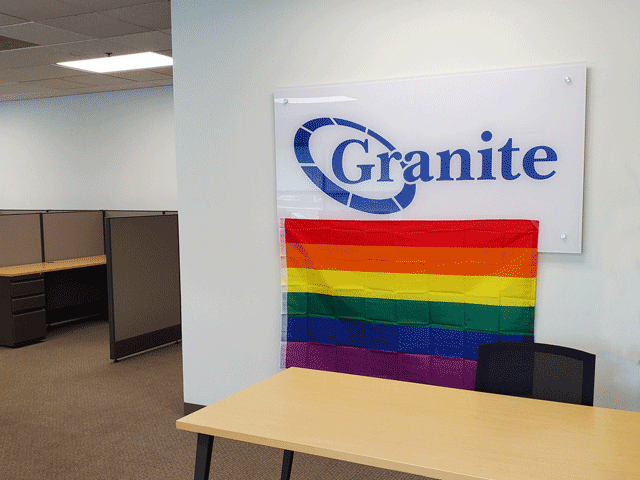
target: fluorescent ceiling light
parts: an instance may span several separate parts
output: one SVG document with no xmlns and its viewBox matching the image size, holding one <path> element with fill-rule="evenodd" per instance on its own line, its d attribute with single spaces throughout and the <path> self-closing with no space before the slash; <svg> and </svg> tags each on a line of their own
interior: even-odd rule
<svg viewBox="0 0 640 480">
<path fill-rule="evenodd" d="M 172 66 L 173 62 L 172 58 L 167 56 L 151 52 L 139 53 L 126 55 L 112 56 L 92 59 L 64 62 L 58 62 L 57 64 L 65 67 L 97 73 L 105 73 L 162 67 L 167 66 Z"/>
</svg>

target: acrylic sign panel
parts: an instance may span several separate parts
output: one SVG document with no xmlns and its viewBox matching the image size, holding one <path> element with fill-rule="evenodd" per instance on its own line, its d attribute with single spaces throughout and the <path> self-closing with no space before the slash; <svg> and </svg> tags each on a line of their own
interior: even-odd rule
<svg viewBox="0 0 640 480">
<path fill-rule="evenodd" d="M 278 218 L 320 218 L 364 220 L 449 220 L 493 218 L 534 219 L 540 222 L 538 250 L 542 252 L 581 253 L 582 222 L 586 77 L 586 63 L 559 65 L 335 85 L 277 89 L 274 95 Z"/>
</svg>

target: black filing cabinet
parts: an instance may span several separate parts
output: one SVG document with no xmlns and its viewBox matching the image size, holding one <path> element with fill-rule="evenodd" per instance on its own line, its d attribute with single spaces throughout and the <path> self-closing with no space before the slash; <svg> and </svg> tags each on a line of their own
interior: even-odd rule
<svg viewBox="0 0 640 480">
<path fill-rule="evenodd" d="M 38 273 L 27 275 L 8 277 L 0 277 L 0 345 L 7 346 L 14 346 L 44 338 L 46 334 L 45 293 L 45 287 L 44 274 Z"/>
</svg>

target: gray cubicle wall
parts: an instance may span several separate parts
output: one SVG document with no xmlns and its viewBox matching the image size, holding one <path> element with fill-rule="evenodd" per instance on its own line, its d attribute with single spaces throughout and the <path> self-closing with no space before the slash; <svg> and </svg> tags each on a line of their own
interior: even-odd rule
<svg viewBox="0 0 640 480">
<path fill-rule="evenodd" d="M 41 213 L 45 213 L 48 211 L 44 210 L 0 210 L 0 215 L 5 215 L 26 214 Z"/>
<path fill-rule="evenodd" d="M 73 258 L 80 258 L 105 254 L 104 247 L 103 211 L 75 211 L 73 212 L 56 212 L 46 213 L 42 215 L 44 254 L 45 261 L 49 262 Z"/>
<path fill-rule="evenodd" d="M 114 217 L 105 218 L 105 229 L 111 356 L 114 360 L 181 339 L 180 275 L 178 232 L 178 215 L 158 215 L 154 216 Z"/>
<path fill-rule="evenodd" d="M 0 267 L 35 263 L 39 263 L 43 261 L 42 252 L 41 233 L 40 214 L 11 214 L 9 215 L 0 215 Z"/>
<path fill-rule="evenodd" d="M 152 211 L 130 210 L 105 210 L 105 218 L 122 217 L 148 216 L 155 216 L 162 215 L 165 213 L 162 211 Z"/>
<path fill-rule="evenodd" d="M 45 277 L 47 324 L 93 318 L 107 318 L 107 286 L 105 265 L 95 265 L 48 273 Z M 42 214 L 42 222 L 44 261 L 49 262 L 69 259 L 104 255 L 104 243 L 103 210 L 96 211 L 53 211 Z"/>
</svg>

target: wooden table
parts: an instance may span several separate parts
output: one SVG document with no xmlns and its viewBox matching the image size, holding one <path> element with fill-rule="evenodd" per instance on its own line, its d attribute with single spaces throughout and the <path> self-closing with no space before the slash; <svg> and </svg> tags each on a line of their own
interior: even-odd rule
<svg viewBox="0 0 640 480">
<path fill-rule="evenodd" d="M 0 276 L 10 277 L 64 270 L 106 264 L 106 255 L 95 256 L 78 258 L 48 262 L 20 265 L 5 267 L 0 267 Z"/>
<path fill-rule="evenodd" d="M 640 480 L 640 413 L 514 397 L 312 370 L 290 368 L 244 390 L 178 420 L 177 428 L 198 433 L 195 480 L 208 478 L 213 437 L 217 436 L 285 449 L 282 478 L 288 480 L 294 451 L 447 480 L 490 479 L 520 480 L 535 479 L 617 479 Z"/>
<path fill-rule="evenodd" d="M 36 341 L 45 338 L 48 324 L 75 318 L 81 318 L 106 311 L 106 269 L 100 266 L 106 265 L 106 255 L 95 256 L 47 262 L 10 266 L 0 268 L 0 345 L 14 347 Z"/>
</svg>

